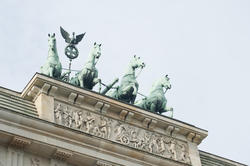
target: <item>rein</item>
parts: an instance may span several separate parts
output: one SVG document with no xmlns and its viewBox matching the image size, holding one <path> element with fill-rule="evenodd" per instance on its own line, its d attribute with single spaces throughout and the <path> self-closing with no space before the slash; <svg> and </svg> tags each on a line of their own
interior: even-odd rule
<svg viewBox="0 0 250 166">
<path fill-rule="evenodd" d="M 130 75 L 134 76 L 134 72 L 133 74 L 127 74 L 122 77 L 126 77 Z"/>
<path fill-rule="evenodd" d="M 140 74 L 143 68 L 141 65 L 140 70 L 135 77 L 136 80 L 137 78 Z M 125 74 L 123 77 L 129 76 L 130 75 L 134 76 L 135 75 L 135 71 L 134 69 L 134 73 L 129 74 Z"/>
<path fill-rule="evenodd" d="M 99 59 L 99 57 L 94 64 L 94 67 L 96 65 Z M 95 57 L 95 59 L 96 59 L 96 58 Z"/>
</svg>

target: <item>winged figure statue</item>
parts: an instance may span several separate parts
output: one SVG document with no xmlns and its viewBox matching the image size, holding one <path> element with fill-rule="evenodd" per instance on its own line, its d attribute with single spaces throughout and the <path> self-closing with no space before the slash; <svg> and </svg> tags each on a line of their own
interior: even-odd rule
<svg viewBox="0 0 250 166">
<path fill-rule="evenodd" d="M 65 42 L 72 45 L 76 45 L 81 41 L 84 36 L 86 32 L 82 34 L 76 35 L 76 37 L 74 31 L 73 34 L 72 33 L 73 37 L 71 39 L 70 34 L 61 27 L 60 26 L 60 30 L 61 34 L 65 40 Z"/>
</svg>

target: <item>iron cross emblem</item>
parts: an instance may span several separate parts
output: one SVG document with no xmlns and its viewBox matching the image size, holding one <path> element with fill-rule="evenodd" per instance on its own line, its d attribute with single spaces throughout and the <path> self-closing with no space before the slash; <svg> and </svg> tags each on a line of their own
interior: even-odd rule
<svg viewBox="0 0 250 166">
<path fill-rule="evenodd" d="M 77 58 L 79 53 L 78 50 L 75 45 L 76 45 L 81 41 L 85 34 L 85 33 L 78 35 L 76 35 L 76 37 L 74 32 L 72 33 L 72 37 L 70 37 L 70 34 L 61 27 L 60 26 L 60 31 L 62 36 L 65 40 L 66 43 L 68 43 L 68 47 L 67 45 L 65 49 L 65 54 L 68 58 L 72 60 L 73 59 Z"/>
<path fill-rule="evenodd" d="M 78 49 L 73 45 L 69 44 L 71 45 L 66 46 L 65 51 L 65 55 L 70 59 L 74 59 L 78 57 L 79 53 Z"/>
</svg>

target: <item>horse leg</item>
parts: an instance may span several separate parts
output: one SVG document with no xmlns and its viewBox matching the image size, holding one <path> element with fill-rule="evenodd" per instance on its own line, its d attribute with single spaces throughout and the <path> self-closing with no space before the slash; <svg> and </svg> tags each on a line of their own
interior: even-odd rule
<svg viewBox="0 0 250 166">
<path fill-rule="evenodd" d="M 78 77 L 77 77 L 80 85 L 79 86 L 83 88 L 84 88 L 83 76 L 84 75 L 80 73 Z"/>
<path fill-rule="evenodd" d="M 97 78 L 94 78 L 93 81 L 93 86 L 97 85 L 96 84 L 101 82 L 101 80 Z"/>
<path fill-rule="evenodd" d="M 150 107 L 149 111 L 150 109 L 150 112 L 156 112 L 155 108 L 156 110 L 156 104 L 155 103 L 151 103 Z"/>
<path fill-rule="evenodd" d="M 130 100 L 131 104 L 134 104 L 136 97 L 134 94 L 131 98 L 131 102 Z"/>
<path fill-rule="evenodd" d="M 135 96 L 136 98 L 137 93 L 137 89 L 135 85 L 135 84 L 132 86 L 133 90 L 133 94 L 132 92 L 133 96 Z"/>
<path fill-rule="evenodd" d="M 53 71 L 54 69 L 51 65 L 49 68 L 49 76 L 52 77 L 53 77 Z"/>
</svg>

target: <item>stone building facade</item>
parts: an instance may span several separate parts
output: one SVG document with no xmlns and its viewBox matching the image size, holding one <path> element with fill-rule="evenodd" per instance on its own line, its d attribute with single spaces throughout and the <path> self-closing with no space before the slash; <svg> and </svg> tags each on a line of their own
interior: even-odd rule
<svg viewBox="0 0 250 166">
<path fill-rule="evenodd" d="M 31 80 L 21 93 L 15 92 L 4 88 L 0 88 L 0 166 L 192 166 L 244 166 L 244 165 L 203 151 L 199 151 L 197 147 L 208 135 L 207 131 L 186 123 L 160 115 L 152 113 L 134 106 L 113 99 L 66 83 L 40 74 L 35 74 Z"/>
</svg>

